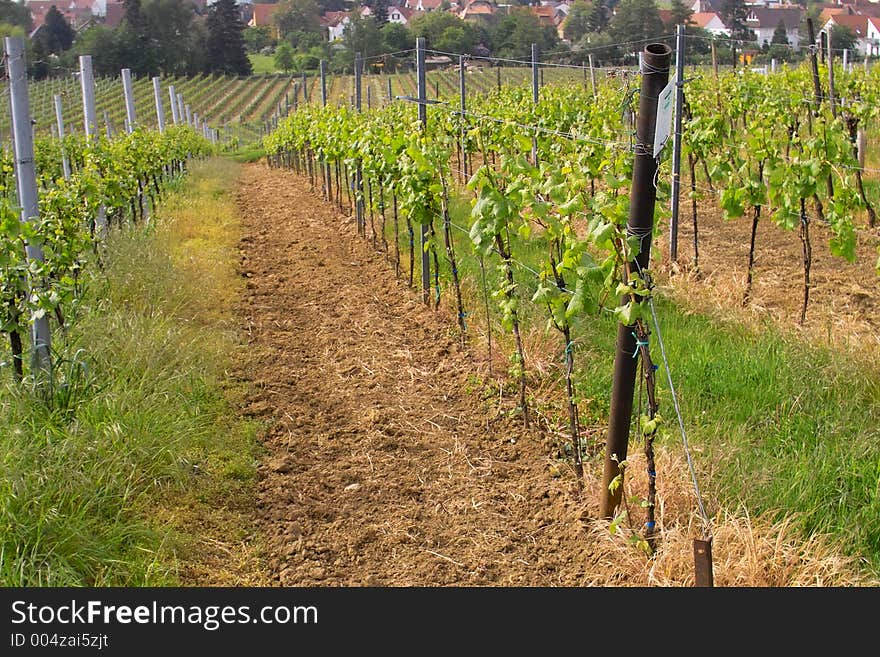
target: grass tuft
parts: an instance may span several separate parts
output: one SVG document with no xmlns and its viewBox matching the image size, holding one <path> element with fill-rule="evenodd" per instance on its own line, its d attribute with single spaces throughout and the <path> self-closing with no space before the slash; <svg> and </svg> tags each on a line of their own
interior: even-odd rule
<svg viewBox="0 0 880 657">
<path fill-rule="evenodd" d="M 105 269 L 90 276 L 76 321 L 57 343 L 60 367 L 53 403 L 48 405 L 14 383 L 8 372 L 0 390 L 0 525 L 0 584 L 7 586 L 160 586 L 180 583 L 179 553 L 201 537 L 192 519 L 200 513 L 197 500 L 218 509 L 252 495 L 258 457 L 254 427 L 235 418 L 232 393 L 225 389 L 225 371 L 239 349 L 229 318 L 237 286 L 233 264 L 236 229 L 234 207 L 223 191 L 238 167 L 226 159 L 193 164 L 189 180 L 172 193 L 151 223 L 112 233 L 106 245 Z"/>
</svg>

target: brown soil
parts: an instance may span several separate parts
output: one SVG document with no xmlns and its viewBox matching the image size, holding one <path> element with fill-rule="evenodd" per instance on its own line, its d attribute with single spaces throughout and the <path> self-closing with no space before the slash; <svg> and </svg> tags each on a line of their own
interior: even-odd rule
<svg viewBox="0 0 880 657">
<path fill-rule="evenodd" d="M 693 585 L 692 541 L 701 531 L 684 459 L 659 449 L 657 469 L 671 474 L 658 480 L 657 519 L 663 538 L 653 559 L 632 544 L 627 528 L 613 536 L 606 521 L 596 520 L 602 462 L 587 462 L 583 491 L 578 491 L 569 463 L 559 458 L 561 435 L 546 422 L 526 433 L 513 411 L 514 389 L 485 386 L 476 379 L 484 359 L 481 346 L 461 347 L 448 312 L 429 310 L 366 240 L 357 238 L 353 223 L 308 189 L 308 182 L 292 173 L 252 163 L 245 166 L 237 195 L 242 224 L 240 274 L 247 279 L 247 292 L 237 310 L 254 356 L 242 362 L 238 376 L 251 391 L 244 412 L 267 421 L 264 442 L 269 453 L 261 467 L 258 520 L 271 584 L 284 586 L 611 585 Z M 850 566 L 815 540 L 806 546 L 786 527 L 767 528 L 747 519 L 722 520 L 718 513 L 714 554 L 716 585 L 787 586 L 846 582 Z M 631 452 L 627 496 L 644 483 L 644 463 Z"/>
<path fill-rule="evenodd" d="M 385 259 L 355 235 L 354 225 L 306 190 L 302 180 L 286 172 L 249 164 L 239 196 L 243 225 L 241 272 L 250 280 L 242 309 L 256 356 L 249 413 L 270 415 L 272 423 L 265 440 L 272 453 L 264 465 L 259 502 L 262 523 L 268 534 L 274 580 L 283 585 L 331 585 L 578 584 L 583 567 L 572 558 L 583 550 L 576 517 L 580 511 L 567 480 L 552 478 L 548 469 L 551 446 L 522 436 L 519 421 L 498 413 L 495 402 L 485 403 L 470 376 L 469 356 L 450 332 L 448 319 L 430 310 L 396 278 Z M 555 526 L 561 516 L 575 521 Z"/>
</svg>

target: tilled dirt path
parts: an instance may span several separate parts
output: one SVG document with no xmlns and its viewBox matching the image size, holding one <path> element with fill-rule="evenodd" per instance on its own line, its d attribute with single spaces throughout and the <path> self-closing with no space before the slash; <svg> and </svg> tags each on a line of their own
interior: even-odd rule
<svg viewBox="0 0 880 657">
<path fill-rule="evenodd" d="M 270 455 L 261 468 L 260 523 L 266 535 L 272 581 L 284 586 L 580 585 L 591 563 L 584 497 L 573 490 L 571 476 L 553 477 L 550 441 L 520 435 L 519 421 L 498 413 L 498 399 L 485 400 L 470 379 L 470 358 L 450 332 L 451 322 L 422 305 L 417 295 L 395 279 L 392 267 L 363 240 L 356 237 L 353 224 L 336 213 L 292 173 L 246 164 L 237 197 L 242 217 L 241 274 L 248 279 L 248 292 L 238 311 L 255 355 L 241 375 L 254 391 L 245 412 L 268 418 L 270 427 L 264 439 Z"/>
</svg>

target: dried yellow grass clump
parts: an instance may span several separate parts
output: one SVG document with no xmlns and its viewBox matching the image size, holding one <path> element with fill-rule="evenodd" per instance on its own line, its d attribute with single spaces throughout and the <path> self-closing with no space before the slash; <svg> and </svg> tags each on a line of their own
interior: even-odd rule
<svg viewBox="0 0 880 657">
<path fill-rule="evenodd" d="M 587 586 L 694 586 L 693 540 L 708 536 L 712 538 L 714 586 L 719 587 L 773 587 L 876 586 L 880 584 L 860 573 L 858 560 L 838 554 L 827 536 L 817 535 L 803 540 L 791 515 L 775 523 L 751 517 L 743 510 L 718 509 L 710 512 L 709 527 L 704 526 L 685 458 L 667 448 L 658 448 L 656 452 L 658 479 L 657 507 L 656 512 L 659 533 L 654 554 L 650 556 L 636 545 L 642 528 L 642 512 L 637 503 L 647 489 L 642 454 L 632 449 L 628 463 L 625 487 L 630 521 L 621 523 L 616 533 L 612 533 L 608 520 L 591 519 L 586 522 L 587 543 L 591 545 L 591 560 L 583 584 Z M 588 473 L 588 482 L 583 499 L 598 500 L 602 473 Z"/>
</svg>

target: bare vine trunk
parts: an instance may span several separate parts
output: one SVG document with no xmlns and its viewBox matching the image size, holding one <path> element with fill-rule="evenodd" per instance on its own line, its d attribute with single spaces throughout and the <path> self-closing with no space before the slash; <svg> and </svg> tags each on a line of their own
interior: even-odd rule
<svg viewBox="0 0 880 657">
<path fill-rule="evenodd" d="M 809 300 L 810 280 L 810 275 L 812 255 L 809 228 L 809 218 L 806 213 L 805 206 L 805 199 L 801 199 L 800 204 L 801 208 L 800 217 L 800 237 L 802 242 L 803 252 L 804 277 L 803 294 L 803 302 L 800 317 L 800 324 L 804 325 Z"/>
<path fill-rule="evenodd" d="M 742 303 L 743 306 L 748 305 L 752 286 L 755 255 L 756 237 L 761 210 L 761 206 L 759 205 L 754 207 L 753 214 L 750 241 L 750 245 L 748 261 L 746 285 Z"/>
<path fill-rule="evenodd" d="M 529 412 L 526 395 L 526 373 L 524 351 L 517 312 L 515 308 L 510 311 L 517 357 L 520 405 L 522 409 L 524 425 L 527 430 L 530 426 Z M 504 262 L 507 285 L 505 289 L 505 295 L 509 301 L 514 301 L 516 285 L 512 267 L 512 261 L 510 252 L 500 235 L 495 234 L 496 247 Z"/>
</svg>

